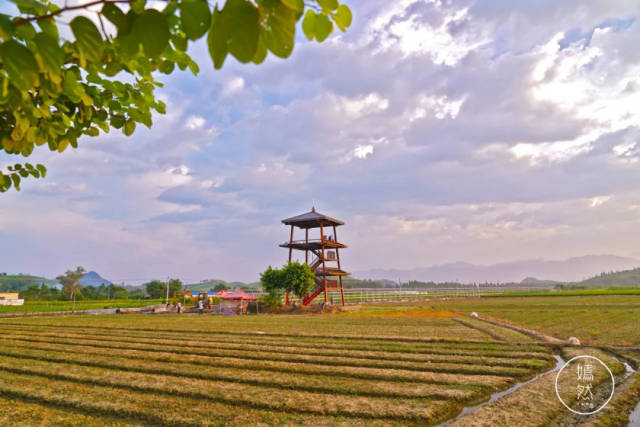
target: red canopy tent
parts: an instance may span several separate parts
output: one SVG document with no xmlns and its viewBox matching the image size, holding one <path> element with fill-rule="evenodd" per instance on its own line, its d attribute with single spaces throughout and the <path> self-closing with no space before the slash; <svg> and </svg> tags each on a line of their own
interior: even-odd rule
<svg viewBox="0 0 640 427">
<path fill-rule="evenodd" d="M 223 289 L 221 290 L 216 292 L 210 293 L 208 294 L 212 296 L 223 297 L 223 296 L 231 294 L 232 292 Z"/>
<path fill-rule="evenodd" d="M 230 293 L 228 293 L 224 295 L 220 295 L 220 297 L 224 300 L 235 300 L 252 301 L 256 301 L 256 299 L 253 295 L 249 294 L 242 290 L 237 290 Z"/>
</svg>

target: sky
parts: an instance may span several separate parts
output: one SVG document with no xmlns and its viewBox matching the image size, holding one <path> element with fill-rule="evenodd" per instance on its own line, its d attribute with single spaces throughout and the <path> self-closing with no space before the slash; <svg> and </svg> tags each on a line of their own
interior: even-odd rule
<svg viewBox="0 0 640 427">
<path fill-rule="evenodd" d="M 229 57 L 222 70 L 214 71 L 204 43 L 193 44 L 189 52 L 202 69 L 197 77 L 184 71 L 158 77 L 165 85 L 156 94 L 167 103 L 167 115 L 155 115 L 152 129 L 139 128 L 131 138 L 117 132 L 82 140 L 77 150 L 68 149 L 63 155 L 41 151 L 31 157 L 49 167 L 46 180 L 26 180 L 21 191 L 0 194 L 0 271 L 30 273 L 53 277 L 78 264 L 115 282 L 140 283 L 154 278 L 179 277 L 188 282 L 210 279 L 254 281 L 268 265 L 283 265 L 288 251 L 277 246 L 290 236 L 281 219 L 309 211 L 313 204 L 319 212 L 345 221 L 337 236 L 350 247 L 341 252 L 343 269 L 354 271 L 378 268 L 411 268 L 461 261 L 483 264 L 525 259 L 558 259 L 604 253 L 640 258 L 637 237 L 640 232 L 640 9 L 636 0 L 602 0 L 474 1 L 346 0 L 355 15 L 352 28 L 321 43 L 305 41 L 299 27 L 293 56 L 285 60 L 270 56 L 263 65 L 241 65 Z M 4 156 L 1 165 L 20 160 Z"/>
</svg>

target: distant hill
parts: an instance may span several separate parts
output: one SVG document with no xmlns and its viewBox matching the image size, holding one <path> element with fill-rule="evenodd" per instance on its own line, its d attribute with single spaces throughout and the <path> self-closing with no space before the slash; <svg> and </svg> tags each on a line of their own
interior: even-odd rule
<svg viewBox="0 0 640 427">
<path fill-rule="evenodd" d="M 604 271 L 615 271 L 632 269 L 640 266 L 639 260 L 611 255 L 589 255 L 561 260 L 527 260 L 501 263 L 490 265 L 476 265 L 463 262 L 459 262 L 423 268 L 407 269 L 376 269 L 352 273 L 357 277 L 378 280 L 383 279 L 407 281 L 414 280 L 428 282 L 459 282 L 463 283 L 486 282 L 520 282 L 523 278 L 534 277 L 544 280 L 551 280 L 565 282 L 577 282 L 596 275 Z"/>
<path fill-rule="evenodd" d="M 208 291 L 215 287 L 218 284 L 224 284 L 232 288 L 239 288 L 245 290 L 261 290 L 261 286 L 259 282 L 246 283 L 238 281 L 228 282 L 218 279 L 213 279 L 200 282 L 201 283 L 187 284 L 185 285 L 185 289 L 193 292 L 196 291 Z"/>
<path fill-rule="evenodd" d="M 214 287 L 219 284 L 224 284 L 228 286 L 233 287 L 233 285 L 223 280 L 217 279 L 211 279 L 213 280 L 208 280 L 197 283 L 191 284 L 186 284 L 185 287 L 186 290 L 195 291 L 208 291 Z"/>
<path fill-rule="evenodd" d="M 343 280 L 343 284 L 345 288 L 374 288 L 397 287 L 398 283 L 391 280 L 383 279 L 377 280 L 365 279 L 361 279 L 353 277 L 345 277 Z"/>
<path fill-rule="evenodd" d="M 640 286 L 640 268 L 635 268 L 633 269 L 606 273 L 602 273 L 598 275 L 582 281 L 578 283 L 579 285 L 608 287 L 615 286 L 627 287 Z"/>
<path fill-rule="evenodd" d="M 59 285 L 56 281 L 37 276 L 26 274 L 21 274 L 11 275 L 4 273 L 0 273 L 0 291 L 21 291 L 28 288 L 29 286 L 34 285 L 40 286 L 43 282 L 47 287 L 59 287 Z"/>
<path fill-rule="evenodd" d="M 103 284 L 107 286 L 113 283 L 112 282 L 100 276 L 97 272 L 93 271 L 89 271 L 84 275 L 82 277 L 78 282 L 81 286 L 93 286 L 97 287 Z"/>
<path fill-rule="evenodd" d="M 520 283 L 524 285 L 537 285 L 535 286 L 543 285 L 547 285 L 551 286 L 562 283 L 554 280 L 540 280 L 534 277 L 527 277 L 520 282 Z"/>
</svg>

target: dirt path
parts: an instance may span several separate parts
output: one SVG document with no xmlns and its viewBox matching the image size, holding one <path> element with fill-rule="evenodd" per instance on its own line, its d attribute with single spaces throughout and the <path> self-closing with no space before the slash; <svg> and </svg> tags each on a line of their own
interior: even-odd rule
<svg viewBox="0 0 640 427">
<path fill-rule="evenodd" d="M 541 341 L 547 342 L 552 344 L 565 345 L 567 344 L 567 341 L 530 329 L 521 326 L 517 326 L 498 319 L 486 317 L 481 317 L 479 316 L 475 319 L 497 326 L 513 330 Z"/>
</svg>

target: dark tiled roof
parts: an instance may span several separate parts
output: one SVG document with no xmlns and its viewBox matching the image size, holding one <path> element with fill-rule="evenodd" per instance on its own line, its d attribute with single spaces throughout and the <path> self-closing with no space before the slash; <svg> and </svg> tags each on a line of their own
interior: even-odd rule
<svg viewBox="0 0 640 427">
<path fill-rule="evenodd" d="M 312 208 L 312 210 L 306 213 L 282 220 L 283 224 L 297 226 L 303 228 L 310 228 L 319 227 L 321 223 L 323 226 L 328 225 L 332 226 L 333 225 L 339 226 L 340 225 L 344 225 L 344 222 L 327 216 L 315 211 L 315 208 Z"/>
</svg>

